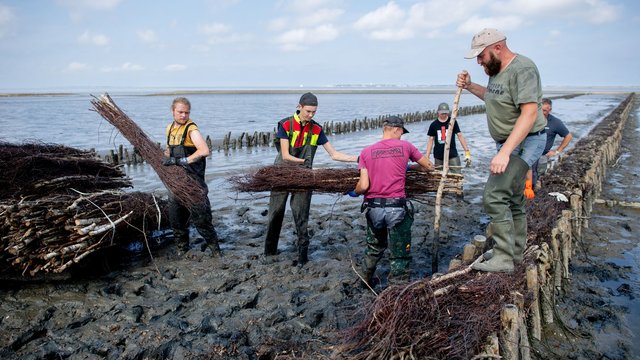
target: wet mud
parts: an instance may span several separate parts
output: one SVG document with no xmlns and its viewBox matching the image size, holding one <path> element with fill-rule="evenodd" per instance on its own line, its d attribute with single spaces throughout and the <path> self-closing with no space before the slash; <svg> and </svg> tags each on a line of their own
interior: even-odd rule
<svg viewBox="0 0 640 360">
<path fill-rule="evenodd" d="M 303 267 L 296 266 L 295 236 L 290 213 L 285 219 L 277 256 L 262 256 L 267 216 L 264 208 L 238 205 L 227 209 L 237 221 L 217 224 L 222 240 L 223 258 L 217 259 L 200 250 L 202 242 L 192 236 L 191 250 L 180 255 L 169 239 L 154 252 L 152 262 L 143 246 L 117 250 L 107 261 L 98 259 L 71 279 L 51 279 L 34 282 L 3 282 L 0 292 L 0 357 L 10 359 L 86 358 L 131 359 L 153 358 L 268 359 L 341 357 L 333 349 L 340 341 L 342 331 L 361 319 L 360 309 L 375 298 L 371 290 L 363 289 L 355 272 L 364 252 L 365 224 L 358 200 L 341 198 L 315 207 L 309 218 L 313 235 L 310 247 L 310 261 Z M 440 246 L 441 271 L 445 270 L 449 260 L 461 251 L 462 242 L 481 232 L 477 227 L 482 207 L 459 198 L 447 198 L 441 227 Z M 416 207 L 413 240 L 413 279 L 430 275 L 433 219 L 433 198 L 413 203 Z M 387 285 L 388 257 L 378 267 L 379 292 Z"/>
<path fill-rule="evenodd" d="M 574 245 L 575 253 L 572 259 L 570 271 L 572 275 L 558 304 L 556 325 L 547 329 L 546 341 L 538 345 L 539 358 L 574 359 L 640 359 L 640 245 L 639 228 L 640 209 L 627 206 L 601 204 L 595 205 L 587 228 L 583 232 L 583 237 L 580 242 Z M 637 108 L 632 112 L 626 125 L 618 160 L 608 171 L 600 199 L 636 204 L 640 202 L 640 161 L 637 146 L 640 141 L 640 124 Z"/>
</svg>

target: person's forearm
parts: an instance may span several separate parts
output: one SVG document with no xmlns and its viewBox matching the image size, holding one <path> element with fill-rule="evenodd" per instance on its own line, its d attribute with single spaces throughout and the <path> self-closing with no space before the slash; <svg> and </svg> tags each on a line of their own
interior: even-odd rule
<svg viewBox="0 0 640 360">
<path fill-rule="evenodd" d="M 356 162 L 358 157 L 354 155 L 350 155 L 339 152 L 338 153 L 337 151 L 330 155 L 332 159 L 332 160 L 336 161 L 347 162 Z"/>
<path fill-rule="evenodd" d="M 432 151 L 433 145 L 433 137 L 429 137 L 426 150 L 425 157 L 428 159 L 430 159 L 431 149 Z"/>
<path fill-rule="evenodd" d="M 463 133 L 458 133 L 458 138 L 465 152 L 469 151 L 468 144 L 467 146 L 466 140 L 462 134 Z"/>
<path fill-rule="evenodd" d="M 471 82 L 464 88 L 479 98 L 483 100 L 484 100 L 484 96 L 486 91 L 486 87 L 483 86 L 475 83 Z"/>
<path fill-rule="evenodd" d="M 565 136 L 560 144 L 557 149 L 557 152 L 562 152 L 568 145 L 571 141 L 573 136 L 572 135 L 570 132 L 567 136 Z"/>
</svg>

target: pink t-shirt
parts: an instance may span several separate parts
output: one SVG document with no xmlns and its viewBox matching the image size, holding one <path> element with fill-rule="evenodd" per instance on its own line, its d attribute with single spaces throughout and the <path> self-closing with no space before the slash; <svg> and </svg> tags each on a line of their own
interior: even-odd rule
<svg viewBox="0 0 640 360">
<path fill-rule="evenodd" d="M 405 198 L 405 191 L 406 169 L 409 160 L 417 161 L 423 157 L 423 154 L 410 142 L 397 139 L 385 139 L 363 149 L 360 155 L 359 165 L 359 169 L 365 168 L 367 169 L 370 182 L 370 187 L 365 195 L 365 199 L 374 198 Z"/>
</svg>

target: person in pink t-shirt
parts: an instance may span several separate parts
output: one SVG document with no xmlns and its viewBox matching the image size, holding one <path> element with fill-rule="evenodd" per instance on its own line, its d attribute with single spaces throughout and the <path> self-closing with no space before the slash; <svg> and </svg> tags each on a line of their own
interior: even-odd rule
<svg viewBox="0 0 640 360">
<path fill-rule="evenodd" d="M 416 162 L 425 169 L 433 169 L 432 163 L 414 145 L 407 141 L 401 140 L 401 136 L 408 132 L 404 127 L 404 121 L 396 116 L 391 116 L 385 120 L 383 128 L 383 136 L 382 140 L 362 150 L 359 159 L 360 177 L 355 189 L 348 194 L 352 196 L 365 195 L 364 205 L 366 209 L 367 229 L 367 247 L 365 251 L 363 271 L 365 280 L 370 287 L 374 286 L 373 279 L 377 265 L 389 243 L 391 270 L 389 276 L 389 282 L 401 282 L 409 279 L 408 267 L 411 261 L 411 228 L 413 221 L 413 207 L 410 202 L 406 200 L 405 187 L 406 174 L 409 160 Z"/>
</svg>

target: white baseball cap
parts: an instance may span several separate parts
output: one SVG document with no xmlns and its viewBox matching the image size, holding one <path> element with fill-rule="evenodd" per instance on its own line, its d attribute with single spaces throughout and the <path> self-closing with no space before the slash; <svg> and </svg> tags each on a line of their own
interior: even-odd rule
<svg viewBox="0 0 640 360">
<path fill-rule="evenodd" d="M 474 36 L 471 43 L 471 48 L 466 57 L 464 58 L 471 59 L 476 58 L 485 48 L 498 42 L 506 39 L 506 36 L 496 29 L 489 28 L 485 28 L 475 35 Z"/>
</svg>

